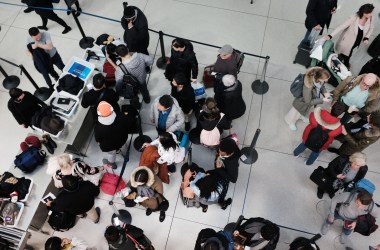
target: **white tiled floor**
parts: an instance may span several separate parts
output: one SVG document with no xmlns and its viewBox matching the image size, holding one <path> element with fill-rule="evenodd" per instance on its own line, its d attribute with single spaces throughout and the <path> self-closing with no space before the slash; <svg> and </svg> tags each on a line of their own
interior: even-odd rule
<svg viewBox="0 0 380 250">
<path fill-rule="evenodd" d="M 179 173 L 172 175 L 170 185 L 165 185 L 165 195 L 171 203 L 164 223 L 158 222 L 158 212 L 146 217 L 143 208 L 130 208 L 134 225 L 141 227 L 159 250 L 193 249 L 197 233 L 204 228 L 209 227 L 219 230 L 242 214 L 246 217 L 261 216 L 281 225 L 281 235 L 277 250 L 288 249 L 288 245 L 296 236 L 312 236 L 295 230 L 318 233 L 330 200 L 326 195 L 321 203 L 317 198 L 315 185 L 308 179 L 315 166 L 325 166 L 335 156 L 325 151 L 312 167 L 304 165 L 303 158 L 295 159 L 291 152 L 299 142 L 305 123 L 298 123 L 299 130 L 293 133 L 282 120 L 291 105 L 292 99 L 288 86 L 297 74 L 304 71 L 304 67 L 292 63 L 300 40 L 305 32 L 304 23 L 307 0 L 256 0 L 252 6 L 248 0 L 131 0 L 129 4 L 139 6 L 148 17 L 150 28 L 170 34 L 220 46 L 228 42 L 239 50 L 264 56 L 271 56 L 265 78 L 271 88 L 265 96 L 255 95 L 251 90 L 251 83 L 262 74 L 264 61 L 247 56 L 239 78 L 243 85 L 243 96 L 247 106 L 246 114 L 234 122 L 232 131 L 238 134 L 243 147 L 249 145 L 257 129 L 261 128 L 261 134 L 257 143 L 258 161 L 252 165 L 240 164 L 238 183 L 230 186 L 228 196 L 233 197 L 233 204 L 225 211 L 211 205 L 206 215 L 196 208 L 185 208 L 178 195 L 180 179 Z M 24 14 L 21 7 L 0 4 L 0 57 L 24 65 L 40 86 L 45 86 L 45 82 L 25 53 L 25 40 L 28 28 L 42 24 L 36 13 Z M 28 131 L 18 126 L 7 109 L 8 92 L 0 85 L 0 115 L 1 125 L 0 164 L 2 170 L 8 169 L 18 149 L 18 144 Z M 103 235 L 105 227 L 110 224 L 111 208 L 108 204 L 110 196 L 101 193 L 96 202 L 102 209 L 102 218 L 97 226 L 86 220 L 80 220 L 76 226 L 68 232 L 54 234 L 69 237 L 75 235 L 88 241 L 90 246 L 102 250 L 107 248 Z M 61 35 L 62 27 L 50 21 L 48 25 L 54 43 L 65 62 L 72 56 L 82 56 L 83 50 L 78 47 L 80 33 L 72 17 L 63 12 L 57 12 L 74 30 L 66 35 Z M 96 37 L 104 32 L 119 37 L 123 37 L 123 30 L 118 23 L 89 16 L 81 15 L 80 20 L 87 35 Z M 119 20 L 122 15 L 122 0 L 106 1 L 81 1 L 83 11 Z M 153 98 L 170 91 L 170 86 L 162 71 L 154 65 L 149 82 L 149 88 Z M 366 0 L 338 0 L 342 8 L 334 15 L 331 27 L 335 27 L 347 19 Z M 370 172 L 366 176 L 380 187 L 379 174 L 379 143 L 364 151 L 368 154 Z M 195 44 L 194 48 L 199 62 L 199 80 L 204 66 L 214 63 L 217 53 L 216 49 Z M 340 233 L 339 222 L 318 243 L 322 249 L 343 249 L 337 238 Z M 213 152 L 194 145 L 194 161 L 206 169 L 212 168 Z M 354 233 L 351 238 L 354 249 L 367 249 L 369 244 L 380 243 L 380 230 L 368 238 Z M 92 138 L 87 149 L 85 161 L 93 165 L 100 165 L 100 150 Z M 154 138 L 156 133 L 148 118 L 149 105 L 144 105 L 141 112 L 144 133 Z M 366 48 L 361 48 L 353 59 L 353 72 L 357 73 L 369 57 L 365 52 Z M 129 162 L 124 176 L 127 181 L 130 171 L 138 165 L 139 153 L 132 148 Z M 46 234 L 34 232 L 28 243 L 41 250 Z M 0 65 L 11 75 L 19 75 L 18 69 L 0 60 Z M 151 32 L 150 54 L 154 54 L 157 47 L 157 34 Z M 20 88 L 33 92 L 33 87 L 22 74 Z M 373 37 L 380 31 L 380 23 L 375 9 L 376 28 Z M 172 38 L 165 37 L 165 48 L 168 53 Z M 114 203 L 120 208 L 125 207 L 118 197 Z M 375 0 L 375 6 L 380 8 L 380 0 Z M 376 191 L 375 199 L 380 200 L 380 194 Z M 156 59 L 161 55 L 158 47 Z M 20 2 L 7 0 L 10 4 Z M 123 159 L 117 158 L 120 166 Z M 207 90 L 208 94 L 212 96 L 212 90 Z M 62 2 L 57 7 L 64 7 Z M 53 234 L 47 227 L 48 234 Z"/>
</svg>

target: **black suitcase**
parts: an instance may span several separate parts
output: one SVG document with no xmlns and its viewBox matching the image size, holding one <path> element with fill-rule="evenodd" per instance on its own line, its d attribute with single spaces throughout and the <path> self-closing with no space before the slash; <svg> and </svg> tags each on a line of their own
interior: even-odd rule
<svg viewBox="0 0 380 250">
<path fill-rule="evenodd" d="M 367 73 L 373 73 L 377 75 L 378 76 L 380 76 L 380 58 L 374 58 L 370 60 L 362 67 L 362 68 L 359 74 L 359 75 Z"/>
<path fill-rule="evenodd" d="M 327 175 L 326 171 L 327 170 L 320 166 L 318 166 L 318 168 L 314 170 L 310 177 L 310 180 L 314 182 L 319 188 L 323 189 L 326 193 L 333 194 L 335 193 L 335 191 L 333 187 L 333 182 L 332 178 Z"/>
<path fill-rule="evenodd" d="M 311 60 L 310 56 L 310 52 L 312 48 L 311 48 L 307 45 L 301 43 L 298 47 L 298 51 L 295 58 L 293 62 L 294 64 L 297 63 L 303 65 L 307 68 L 310 66 Z"/>
<path fill-rule="evenodd" d="M 380 53 L 380 33 L 373 41 L 370 46 L 369 46 L 367 51 L 369 55 L 373 57 L 374 58 L 375 58 L 379 57 Z"/>
</svg>

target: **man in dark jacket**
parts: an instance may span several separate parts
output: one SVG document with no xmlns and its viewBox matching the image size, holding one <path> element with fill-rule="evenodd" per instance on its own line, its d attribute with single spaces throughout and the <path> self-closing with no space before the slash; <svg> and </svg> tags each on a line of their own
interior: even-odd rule
<svg viewBox="0 0 380 250">
<path fill-rule="evenodd" d="M 125 31 L 124 34 L 124 41 L 127 45 L 129 51 L 134 52 L 142 53 L 148 55 L 149 54 L 147 49 L 149 45 L 149 41 L 148 22 L 146 17 L 142 11 L 138 8 L 134 6 L 125 6 L 124 2 L 124 15 L 121 20 L 121 24 Z"/>
<path fill-rule="evenodd" d="M 194 250 L 213 249 L 229 249 L 229 239 L 227 239 L 226 235 L 231 233 L 223 231 L 217 232 L 213 229 L 209 228 L 205 228 L 207 229 L 202 229 L 199 233 L 197 238 Z M 232 235 L 230 235 L 231 240 L 232 239 Z"/>
<path fill-rule="evenodd" d="M 63 190 L 57 195 L 56 199 L 52 201 L 48 201 L 46 204 L 49 208 L 51 210 L 55 212 L 65 212 L 69 213 L 73 215 L 79 215 L 86 214 L 86 218 L 91 219 L 94 223 L 98 223 L 100 218 L 100 207 L 94 207 L 94 201 L 95 197 L 99 194 L 99 189 L 92 183 L 88 181 L 81 181 L 76 177 L 72 175 L 65 175 L 62 179 Z"/>
<path fill-rule="evenodd" d="M 240 149 L 237 146 L 235 141 L 231 138 L 226 138 L 222 140 L 221 139 L 219 147 L 218 154 L 215 161 L 215 169 L 207 172 L 214 174 L 219 176 L 220 183 L 223 187 L 223 191 L 220 195 L 218 203 L 221 205 L 222 209 L 226 209 L 232 202 L 232 198 L 225 199 L 229 186 L 229 182 L 236 183 L 238 176 L 239 159 L 241 155 Z"/>
<path fill-rule="evenodd" d="M 171 82 L 177 73 L 182 72 L 189 80 L 191 77 L 191 81 L 194 82 L 197 80 L 198 72 L 198 64 L 195 53 L 194 54 L 193 46 L 190 42 L 180 38 L 177 38 L 172 41 L 171 55 L 170 59 L 167 63 L 165 74 L 166 78 Z"/>
<path fill-rule="evenodd" d="M 230 74 L 237 78 L 238 70 L 238 64 L 240 59 L 238 53 L 234 52 L 234 50 L 232 46 L 228 44 L 226 44 L 219 50 L 219 54 L 217 58 L 217 60 L 214 65 L 214 71 L 223 75 L 228 74 Z"/>
<path fill-rule="evenodd" d="M 105 101 L 111 105 L 113 109 L 116 114 L 120 112 L 120 108 L 118 104 L 119 96 L 114 90 L 110 88 L 106 88 L 105 82 L 105 78 L 101 72 L 93 76 L 93 84 L 94 88 L 87 92 L 83 94 L 83 97 L 81 103 L 82 107 L 86 108 L 91 107 L 91 111 L 96 122 L 98 120 L 97 109 L 98 104 L 102 101 Z"/>
<path fill-rule="evenodd" d="M 11 98 L 8 102 L 8 108 L 16 120 L 22 127 L 26 128 L 31 125 L 31 121 L 34 114 L 38 111 L 44 106 L 46 106 L 46 104 L 36 97 L 30 93 L 17 88 L 12 88 L 9 92 Z"/>
<path fill-rule="evenodd" d="M 135 244 L 127 235 L 128 234 L 145 247 L 144 249 L 150 249 L 150 244 L 145 240 L 145 235 L 143 234 L 143 230 L 139 228 L 129 224 L 125 224 L 123 228 L 119 226 L 118 227 L 114 226 L 108 226 L 105 231 L 104 235 L 109 245 L 109 249 L 122 250 L 132 250 L 136 249 Z"/>
<path fill-rule="evenodd" d="M 182 110 L 185 116 L 185 130 L 188 131 L 190 130 L 190 118 L 193 111 L 193 108 L 195 104 L 195 95 L 194 90 L 191 86 L 190 83 L 190 79 L 186 78 L 186 77 L 182 72 L 175 74 L 172 84 L 171 96 L 175 98 L 178 102 L 178 103 Z"/>
<path fill-rule="evenodd" d="M 337 0 L 309 0 L 306 11 L 307 16 L 305 21 L 305 25 L 307 29 L 304 39 L 303 38 L 302 43 L 309 45 L 308 42 L 308 38 L 313 28 L 315 30 L 320 30 L 321 34 L 325 25 L 328 29 L 330 24 L 332 15 L 336 12 L 337 4 Z"/>
<path fill-rule="evenodd" d="M 135 126 L 133 124 L 129 124 L 128 119 L 124 114 L 120 113 L 116 114 L 110 104 L 102 100 L 97 107 L 98 118 L 98 122 L 95 126 L 94 130 L 96 143 L 98 143 L 103 153 L 105 154 L 106 158 L 102 159 L 104 164 L 109 164 L 115 169 L 117 168 L 116 159 L 116 153 L 120 148 L 122 155 L 125 155 L 127 148 L 127 144 L 128 134 L 131 130 L 131 126 Z"/>
</svg>

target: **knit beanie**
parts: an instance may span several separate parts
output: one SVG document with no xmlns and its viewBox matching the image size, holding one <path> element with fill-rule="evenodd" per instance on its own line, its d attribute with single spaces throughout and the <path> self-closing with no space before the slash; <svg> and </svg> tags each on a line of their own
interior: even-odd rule
<svg viewBox="0 0 380 250">
<path fill-rule="evenodd" d="M 129 6 L 125 8 L 124 11 L 124 18 L 127 19 L 132 18 L 134 17 L 136 13 L 135 14 L 135 9 L 133 7 Z"/>
<path fill-rule="evenodd" d="M 98 106 L 97 111 L 99 124 L 100 123 L 104 125 L 109 125 L 113 123 L 116 117 L 116 115 L 114 111 L 112 106 L 108 103 L 104 101 L 101 101 Z"/>
<path fill-rule="evenodd" d="M 223 85 L 226 87 L 230 87 L 234 85 L 236 81 L 236 79 L 233 75 L 227 74 L 228 75 L 224 75 L 222 79 Z"/>
</svg>

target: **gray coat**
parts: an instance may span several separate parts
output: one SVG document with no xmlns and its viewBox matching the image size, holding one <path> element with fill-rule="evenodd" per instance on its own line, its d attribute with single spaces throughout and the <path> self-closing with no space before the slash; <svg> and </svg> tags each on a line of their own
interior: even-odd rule
<svg viewBox="0 0 380 250">
<path fill-rule="evenodd" d="M 176 99 L 172 97 L 173 101 L 174 101 L 171 112 L 170 112 L 166 122 L 166 127 L 168 132 L 180 131 L 184 129 L 184 123 L 185 121 L 184 114 L 179 106 L 179 105 Z M 156 126 L 158 125 L 159 110 L 158 109 L 159 97 L 157 97 L 151 106 L 150 118 L 151 122 L 153 120 Z"/>
<path fill-rule="evenodd" d="M 314 86 L 312 76 L 307 76 L 309 75 L 305 74 L 303 90 L 303 94 L 302 97 L 295 98 L 292 105 L 301 115 L 306 116 L 308 115 L 308 111 L 314 106 L 323 103 L 323 96 L 318 97 L 317 94 L 316 88 L 313 87 Z M 321 93 L 326 93 L 326 89 L 323 85 L 321 88 Z"/>
</svg>

